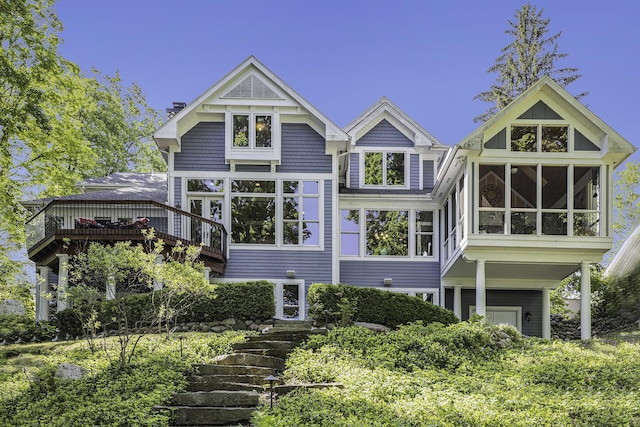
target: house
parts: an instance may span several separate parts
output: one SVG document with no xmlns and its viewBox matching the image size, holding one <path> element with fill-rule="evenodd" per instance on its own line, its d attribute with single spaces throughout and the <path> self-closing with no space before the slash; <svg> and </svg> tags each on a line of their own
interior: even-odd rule
<svg viewBox="0 0 640 427">
<path fill-rule="evenodd" d="M 528 335 L 550 337 L 549 292 L 569 273 L 599 261 L 612 244 L 613 171 L 635 148 L 549 78 L 544 78 L 453 148 L 444 145 L 389 100 L 383 97 L 342 130 L 254 57 L 249 57 L 190 104 L 176 103 L 168 112 L 171 118 L 152 135 L 168 162 L 165 200 L 143 200 L 132 195 L 126 200 L 101 200 L 86 187 L 81 200 L 52 199 L 27 225 L 36 230 L 29 244 L 29 257 L 37 264 L 43 287 L 48 280 L 57 280 L 59 293 L 67 281 L 60 239 L 111 240 L 138 238 L 140 229 L 112 227 L 141 216 L 160 231 L 166 241 L 203 242 L 203 256 L 212 282 L 266 279 L 276 284 L 277 317 L 287 319 L 304 318 L 306 289 L 314 282 L 345 283 L 405 293 L 448 307 L 464 320 L 476 312 L 496 322 L 509 322 Z M 583 299 L 583 338 L 590 338 L 588 300 Z M 129 190 L 96 180 L 105 185 L 106 199 Z M 104 222 L 105 227 L 85 228 L 78 220 Z M 588 273 L 584 278 L 583 289 L 589 288 Z"/>
</svg>

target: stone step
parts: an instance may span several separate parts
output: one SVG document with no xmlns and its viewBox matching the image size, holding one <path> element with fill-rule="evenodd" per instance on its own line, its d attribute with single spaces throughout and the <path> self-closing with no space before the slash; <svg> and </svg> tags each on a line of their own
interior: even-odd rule
<svg viewBox="0 0 640 427">
<path fill-rule="evenodd" d="M 206 382 L 214 384 L 223 382 L 240 383 L 260 385 L 268 384 L 268 381 L 265 381 L 266 376 L 262 375 L 243 375 L 229 374 L 227 375 L 217 374 L 215 375 L 201 375 L 192 377 L 193 382 Z"/>
<path fill-rule="evenodd" d="M 228 382 L 222 381 L 208 382 L 204 380 L 198 381 L 187 383 L 186 389 L 188 392 L 211 391 L 220 391 L 224 390 L 233 391 L 254 391 L 261 394 L 265 389 L 265 385 L 260 384 L 260 385 L 244 383 Z"/>
<path fill-rule="evenodd" d="M 294 349 L 285 349 L 281 350 L 273 349 L 242 349 L 242 352 L 258 355 L 273 357 L 281 358 L 282 359 L 286 359 L 288 354 Z"/>
<path fill-rule="evenodd" d="M 200 375 L 204 376 L 207 375 L 260 375 L 264 377 L 276 374 L 276 369 L 267 367 L 253 366 L 227 365 L 218 365 L 206 364 L 204 365 L 194 365 Z"/>
<path fill-rule="evenodd" d="M 273 331 L 265 334 L 257 335 L 252 336 L 248 337 L 248 342 L 273 341 L 289 341 L 294 342 L 297 344 L 309 338 L 310 334 L 309 332 L 283 331 Z"/>
<path fill-rule="evenodd" d="M 215 358 L 214 363 L 218 365 L 242 365 L 247 366 L 247 365 L 264 367 L 276 369 L 278 371 L 284 370 L 285 364 L 284 360 L 281 358 L 269 356 L 265 356 L 248 353 L 234 353 L 232 354 L 222 355 Z"/>
<path fill-rule="evenodd" d="M 244 350 L 267 349 L 284 350 L 289 350 L 294 348 L 298 345 L 294 342 L 290 341 L 266 340 L 261 341 L 249 342 L 245 342 L 235 343 L 231 345 L 234 350 L 240 350 L 244 353 Z"/>
<path fill-rule="evenodd" d="M 252 412 L 256 410 L 256 407 L 238 407 L 234 408 L 214 407 L 199 407 L 176 406 L 172 407 L 157 407 L 156 410 L 166 410 L 173 413 L 172 424 L 175 426 L 219 426 L 242 422 L 246 422 L 250 419 Z"/>
<path fill-rule="evenodd" d="M 310 320 L 290 320 L 274 319 L 273 324 L 274 327 L 292 327 L 290 326 L 304 327 L 310 329 L 313 327 L 314 321 Z"/>
<path fill-rule="evenodd" d="M 179 406 L 202 407 L 242 407 L 257 406 L 259 402 L 259 394 L 255 391 L 229 391 L 224 390 L 220 391 L 195 392 L 179 393 L 172 398 L 172 405 Z"/>
</svg>

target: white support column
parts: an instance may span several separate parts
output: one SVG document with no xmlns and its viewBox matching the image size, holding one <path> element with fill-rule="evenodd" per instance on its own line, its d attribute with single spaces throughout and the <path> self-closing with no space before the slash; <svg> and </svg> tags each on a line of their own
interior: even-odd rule
<svg viewBox="0 0 640 427">
<path fill-rule="evenodd" d="M 461 292 L 462 288 L 458 285 L 456 285 L 455 287 L 454 285 L 453 308 L 454 314 L 460 319 L 462 319 L 462 311 Z"/>
<path fill-rule="evenodd" d="M 36 312 L 36 321 L 49 321 L 49 301 L 46 299 L 49 292 L 49 276 L 50 268 L 45 266 L 40 266 L 38 269 L 35 300 Z"/>
<path fill-rule="evenodd" d="M 68 275 L 68 270 L 69 254 L 58 254 L 57 256 L 59 260 L 58 288 L 57 294 L 57 313 L 70 307 L 69 306 L 67 297 Z"/>
<path fill-rule="evenodd" d="M 590 263 L 585 261 L 581 262 L 581 277 L 580 281 L 581 303 L 580 319 L 581 323 L 581 340 L 587 340 L 591 338 L 591 298 Z"/>
<path fill-rule="evenodd" d="M 476 262 L 476 314 L 482 316 L 486 316 L 486 297 L 485 268 L 485 264 L 486 260 L 482 259 L 477 259 Z"/>
<path fill-rule="evenodd" d="M 551 316 L 550 307 L 550 288 L 542 288 L 542 338 L 547 339 L 551 339 L 551 333 L 550 314 Z"/>
<path fill-rule="evenodd" d="M 204 276 L 207 282 L 211 282 L 210 281 L 211 268 L 207 267 L 204 267 Z"/>
<path fill-rule="evenodd" d="M 163 290 L 163 285 L 162 281 L 156 278 L 153 283 L 153 291 Z M 155 260 L 156 264 L 161 264 L 164 260 L 163 256 L 161 255 L 157 255 Z"/>
<path fill-rule="evenodd" d="M 113 275 L 109 275 L 107 279 L 106 295 L 106 299 L 109 300 L 115 300 L 116 298 L 116 284 L 115 279 Z"/>
</svg>

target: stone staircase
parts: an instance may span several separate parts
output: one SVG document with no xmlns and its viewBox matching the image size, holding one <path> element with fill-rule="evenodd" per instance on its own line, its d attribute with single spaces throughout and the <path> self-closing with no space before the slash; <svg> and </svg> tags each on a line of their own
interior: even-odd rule
<svg viewBox="0 0 640 427">
<path fill-rule="evenodd" d="M 234 353 L 217 357 L 214 364 L 193 365 L 197 373 L 190 377 L 186 392 L 175 395 L 170 405 L 155 408 L 159 411 L 167 411 L 171 413 L 174 426 L 228 426 L 249 425 L 250 414 L 263 402 L 268 402 L 269 396 L 268 391 L 269 383 L 264 379 L 271 375 L 279 376 L 284 369 L 286 356 L 296 347 L 313 333 L 326 333 L 325 329 L 313 329 L 310 321 L 276 321 L 270 329 L 258 336 L 251 336 L 247 342 L 232 344 Z"/>
</svg>

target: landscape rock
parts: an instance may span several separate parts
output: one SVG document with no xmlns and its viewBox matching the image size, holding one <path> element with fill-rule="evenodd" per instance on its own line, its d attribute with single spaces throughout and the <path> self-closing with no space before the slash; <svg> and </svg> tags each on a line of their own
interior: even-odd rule
<svg viewBox="0 0 640 427">
<path fill-rule="evenodd" d="M 7 299 L 0 302 L 0 315 L 25 315 L 25 308 L 23 303 L 17 300 L 13 299 Z"/>
<path fill-rule="evenodd" d="M 73 364 L 63 363 L 58 366 L 55 373 L 55 377 L 63 379 L 76 380 L 83 378 L 87 373 L 88 371 L 84 368 L 78 365 Z"/>
<path fill-rule="evenodd" d="M 354 325 L 360 327 L 366 328 L 376 332 L 387 332 L 391 329 L 386 326 L 379 324 L 363 322 L 355 322 Z"/>
</svg>

